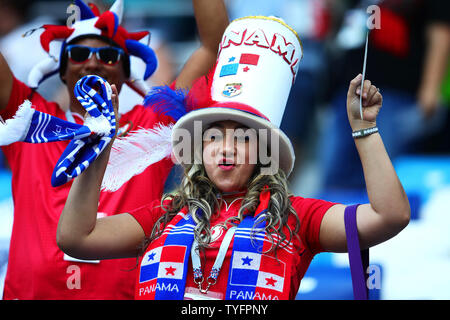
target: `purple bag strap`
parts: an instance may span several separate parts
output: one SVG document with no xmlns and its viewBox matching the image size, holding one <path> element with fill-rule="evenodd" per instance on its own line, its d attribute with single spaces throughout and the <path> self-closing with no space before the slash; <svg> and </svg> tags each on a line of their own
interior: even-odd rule
<svg viewBox="0 0 450 320">
<path fill-rule="evenodd" d="M 359 204 L 347 206 L 345 210 L 344 217 L 348 251 L 350 267 L 352 279 L 354 298 L 356 300 L 368 300 L 368 288 L 366 284 L 367 276 L 366 271 L 369 264 L 369 249 L 361 251 L 360 248 L 359 241 L 356 218 L 356 211 Z"/>
</svg>

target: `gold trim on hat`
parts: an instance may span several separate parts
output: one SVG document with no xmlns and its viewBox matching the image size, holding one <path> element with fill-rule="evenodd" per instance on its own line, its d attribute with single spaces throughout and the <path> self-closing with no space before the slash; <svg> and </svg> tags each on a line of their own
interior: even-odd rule
<svg viewBox="0 0 450 320">
<path fill-rule="evenodd" d="M 302 52 L 302 54 L 300 60 L 303 58 L 303 47 L 302 42 L 298 34 L 294 29 L 279 18 L 275 17 L 272 17 L 257 15 L 255 16 L 247 16 L 235 19 L 231 23 L 242 20 L 249 19 L 254 19 L 269 20 L 277 22 L 281 24 L 287 28 L 292 32 L 293 32 L 297 39 L 298 39 Z"/>
</svg>

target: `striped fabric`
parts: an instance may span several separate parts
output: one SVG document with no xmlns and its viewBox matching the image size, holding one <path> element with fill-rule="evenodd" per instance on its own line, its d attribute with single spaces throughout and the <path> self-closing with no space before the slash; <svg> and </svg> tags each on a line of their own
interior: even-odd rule
<svg viewBox="0 0 450 320">
<path fill-rule="evenodd" d="M 97 133 L 78 139 L 73 139 L 69 144 L 61 156 L 54 169 L 51 181 L 53 186 L 59 186 L 64 184 L 81 174 L 100 154 L 105 148 L 114 136 L 116 131 L 116 121 L 111 98 L 112 93 L 110 85 L 104 80 L 97 76 L 85 76 L 77 82 L 74 92 L 78 100 L 94 120 L 106 119 L 109 125 L 109 133 L 101 135 Z"/>
<path fill-rule="evenodd" d="M 136 296 L 151 300 L 182 300 L 184 295 L 189 258 L 190 249 L 194 238 L 194 231 L 195 223 L 191 215 L 187 215 L 187 211 L 181 211 L 171 222 L 166 228 L 161 236 L 151 244 L 141 261 L 140 266 L 139 279 L 136 288 Z"/>
</svg>

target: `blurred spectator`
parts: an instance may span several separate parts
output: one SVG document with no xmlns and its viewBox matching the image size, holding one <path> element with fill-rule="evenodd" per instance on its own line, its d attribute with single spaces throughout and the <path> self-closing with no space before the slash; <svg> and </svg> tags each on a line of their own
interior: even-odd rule
<svg viewBox="0 0 450 320">
<path fill-rule="evenodd" d="M 446 109 L 439 108 L 440 86 L 444 78 L 449 54 L 449 34 L 450 10 L 448 1 L 438 0 L 425 1 L 421 0 L 386 0 L 379 3 L 381 28 L 372 30 L 370 36 L 367 71 L 366 76 L 380 88 L 384 98 L 383 107 L 380 113 L 378 126 L 387 150 L 393 161 L 399 155 L 417 150 L 417 141 L 442 127 Z M 321 167 L 323 174 L 323 188 L 364 188 L 363 175 L 349 127 L 345 121 L 347 117 L 345 105 L 347 90 L 344 85 L 362 70 L 366 22 L 368 17 L 365 9 L 375 1 L 360 1 L 356 9 L 349 10 L 343 27 L 337 38 L 337 43 L 344 51 L 341 57 L 332 63 L 333 83 L 332 87 L 337 89 L 332 94 L 331 109 L 320 144 L 321 152 Z"/>
<path fill-rule="evenodd" d="M 430 52 L 430 56 L 427 60 L 430 65 L 426 70 L 429 70 L 430 78 L 428 81 L 424 80 L 424 84 L 419 96 L 427 113 L 432 114 L 439 105 L 437 99 L 440 95 L 442 97 L 441 106 L 447 109 L 443 116 L 443 122 L 444 124 L 440 130 L 421 140 L 420 151 L 427 153 L 450 154 L 450 63 L 448 65 L 450 48 L 450 30 L 446 25 L 440 24 L 436 24 L 429 30 L 429 34 L 433 42 L 438 48 Z M 441 78 L 443 73 L 445 74 L 443 83 L 436 82 L 436 78 Z M 442 95 L 433 93 L 440 90 Z M 446 62 L 448 64 L 446 68 L 443 67 Z M 432 77 L 433 74 L 439 76 Z"/>
<path fill-rule="evenodd" d="M 50 23 L 53 21 L 49 18 L 40 16 L 40 17 L 33 18 L 31 14 L 32 10 L 32 0 L 0 0 L 0 50 L 8 63 L 15 71 L 16 77 L 20 80 L 26 82 L 29 72 L 33 66 L 48 55 L 44 52 L 35 51 L 31 56 L 29 52 L 29 47 L 36 47 L 39 40 L 38 33 L 28 37 L 22 37 L 26 32 L 39 27 L 45 23 Z M 46 97 L 50 97 L 52 90 L 60 84 L 59 79 L 50 81 L 40 88 L 39 92 Z M 8 167 L 7 163 L 4 158 L 2 151 L 0 151 L 0 169 Z"/>
<path fill-rule="evenodd" d="M 21 81 L 26 83 L 29 72 L 34 66 L 49 55 L 43 50 L 33 50 L 33 54 L 30 54 L 30 48 L 40 48 L 39 37 L 43 30 L 37 29 L 46 24 L 51 24 L 55 23 L 55 19 L 47 16 L 33 15 L 33 1 L 29 0 L 0 0 L 0 49 L 9 66 L 14 70 L 16 78 Z M 58 77 L 53 77 L 42 83 L 37 91 L 47 99 L 52 99 L 58 90 L 63 87 L 62 83 Z M 59 46 L 51 45 L 52 52 L 59 52 Z M 35 30 L 35 32 L 30 31 Z"/>
<path fill-rule="evenodd" d="M 2 37 L 13 31 L 17 27 L 24 23 L 28 18 L 31 1 L 29 0 L 0 0 L 0 37 Z"/>
</svg>

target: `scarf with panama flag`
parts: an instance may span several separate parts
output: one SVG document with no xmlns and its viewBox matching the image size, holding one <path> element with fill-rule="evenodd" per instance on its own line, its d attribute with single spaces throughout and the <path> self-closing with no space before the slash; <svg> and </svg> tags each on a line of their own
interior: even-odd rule
<svg viewBox="0 0 450 320">
<path fill-rule="evenodd" d="M 289 299 L 291 266 L 295 253 L 292 244 L 283 243 L 281 249 L 277 251 L 277 258 L 265 252 L 271 248 L 272 244 L 265 232 L 267 210 L 270 198 L 270 193 L 267 187 L 260 193 L 260 203 L 255 212 L 246 214 L 243 219 L 237 226 L 234 237 L 229 271 L 228 275 L 221 275 L 228 278 L 225 300 L 251 300 L 274 299 L 285 300 Z M 155 300 L 180 300 L 184 298 L 189 259 L 189 255 L 194 241 L 194 229 L 196 225 L 191 213 L 184 207 L 165 228 L 160 237 L 153 241 L 149 246 L 139 262 L 139 274 L 136 287 L 136 299 Z M 220 269 L 215 272 L 216 277 L 220 275 Z"/>
</svg>

